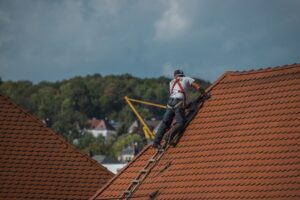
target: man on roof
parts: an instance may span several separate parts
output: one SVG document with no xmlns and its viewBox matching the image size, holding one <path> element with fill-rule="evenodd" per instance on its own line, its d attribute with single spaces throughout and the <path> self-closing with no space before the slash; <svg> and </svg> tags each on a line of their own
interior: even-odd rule
<svg viewBox="0 0 300 200">
<path fill-rule="evenodd" d="M 174 70 L 174 79 L 169 83 L 170 96 L 167 103 L 167 108 L 160 125 L 157 131 L 155 139 L 152 145 L 155 148 L 161 148 L 160 143 L 166 131 L 170 126 L 172 122 L 174 117 L 176 121 L 175 125 L 173 129 L 173 137 L 177 133 L 181 131 L 186 121 L 185 116 L 185 110 L 187 97 L 187 93 L 190 87 L 192 87 L 201 93 L 201 95 L 205 95 L 204 89 L 192 78 L 185 76 L 182 70 Z"/>
</svg>

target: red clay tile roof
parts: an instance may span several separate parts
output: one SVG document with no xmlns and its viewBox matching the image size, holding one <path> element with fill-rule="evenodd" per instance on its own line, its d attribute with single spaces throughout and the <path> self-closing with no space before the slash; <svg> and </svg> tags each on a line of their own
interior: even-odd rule
<svg viewBox="0 0 300 200">
<path fill-rule="evenodd" d="M 0 199 L 88 199 L 114 175 L 108 170 L 87 156 L 82 154 L 49 128 L 45 127 L 43 123 L 26 112 L 19 107 L 8 98 L 0 94 L 0 161 Z"/>
<path fill-rule="evenodd" d="M 246 72 L 226 72 L 209 90 L 212 96 L 204 105 L 189 125 L 177 146 L 169 148 L 147 177 L 134 192 L 132 197 L 140 197 L 137 199 L 148 199 L 151 193 L 158 191 L 157 199 L 205 199 L 209 200 L 228 199 L 300 199 L 300 64 Z M 151 157 L 155 154 L 155 150 L 148 146 L 122 171 L 105 186 L 96 193 L 92 199 L 102 199 L 118 197 L 123 193 Z"/>
<path fill-rule="evenodd" d="M 106 120 L 92 119 L 90 120 L 88 120 L 88 122 L 90 125 L 91 129 L 98 130 L 111 130 L 115 131 L 114 127 Z"/>
</svg>

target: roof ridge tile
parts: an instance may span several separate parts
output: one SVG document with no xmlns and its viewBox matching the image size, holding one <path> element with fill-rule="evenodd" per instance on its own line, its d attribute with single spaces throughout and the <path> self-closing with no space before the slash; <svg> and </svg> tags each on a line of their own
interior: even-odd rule
<svg viewBox="0 0 300 200">
<path fill-rule="evenodd" d="M 259 73 L 271 72 L 285 70 L 294 68 L 298 68 L 300 67 L 300 63 L 292 63 L 294 64 L 278 66 L 274 67 L 262 67 L 258 69 L 247 70 L 243 71 L 228 71 L 227 73 L 230 75 L 245 75 Z"/>
<path fill-rule="evenodd" d="M 282 85 L 275 85 L 274 83 L 269 86 L 260 87 L 259 89 L 261 90 L 264 89 L 271 89 L 269 88 L 273 89 L 278 87 L 279 88 L 290 86 L 295 86 L 293 85 L 297 86 L 300 85 L 299 82 L 294 82 L 296 83 L 290 82 L 288 82 Z M 215 89 L 213 94 L 216 95 L 216 94 L 218 95 L 231 94 L 236 93 L 236 91 L 230 91 L 232 92 L 225 91 L 224 93 L 225 88 L 221 89 L 223 90 L 219 89 Z M 246 92 L 258 91 L 257 90 L 257 88 L 253 88 L 251 89 L 247 89 Z M 241 90 L 238 92 L 242 91 L 245 92 L 245 90 Z M 222 91 L 224 92 L 218 92 L 218 90 Z M 247 87 L 249 86 L 245 86 L 243 87 Z M 228 88 L 230 89 L 232 90 L 232 88 Z M 263 85 L 265 85 L 264 83 Z M 237 88 L 239 88 L 238 86 Z"/>
</svg>

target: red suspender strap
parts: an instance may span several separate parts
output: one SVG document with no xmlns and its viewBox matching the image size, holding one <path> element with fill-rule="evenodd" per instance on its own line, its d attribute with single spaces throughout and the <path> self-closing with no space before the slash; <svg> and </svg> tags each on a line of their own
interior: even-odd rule
<svg viewBox="0 0 300 200">
<path fill-rule="evenodd" d="M 179 81 L 178 77 L 176 80 L 175 78 L 175 81 L 172 86 L 172 89 L 170 90 L 170 94 L 172 94 L 175 86 Z"/>
<path fill-rule="evenodd" d="M 180 82 L 180 78 L 176 78 L 175 82 L 174 83 L 170 92 L 170 94 L 172 94 L 175 86 L 177 83 L 180 89 L 179 93 L 180 92 L 183 93 L 184 97 L 184 106 L 186 103 L 186 95 L 184 90 Z"/>
<path fill-rule="evenodd" d="M 179 80 L 177 83 L 180 89 L 184 96 L 184 108 L 186 104 L 186 95 L 184 90 Z"/>
</svg>

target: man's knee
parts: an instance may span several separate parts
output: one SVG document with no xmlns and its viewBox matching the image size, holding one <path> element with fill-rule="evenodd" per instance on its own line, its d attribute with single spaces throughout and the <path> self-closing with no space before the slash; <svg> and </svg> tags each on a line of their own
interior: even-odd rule
<svg viewBox="0 0 300 200">
<path fill-rule="evenodd" d="M 185 124 L 185 121 L 179 121 L 181 122 L 176 122 L 175 127 L 176 130 L 179 130 L 183 128 Z"/>
<path fill-rule="evenodd" d="M 176 123 L 173 129 L 172 128 L 171 141 L 175 136 L 176 135 L 180 134 L 183 129 L 185 124 L 184 121 L 180 121 L 182 122 L 176 122 Z"/>
</svg>

